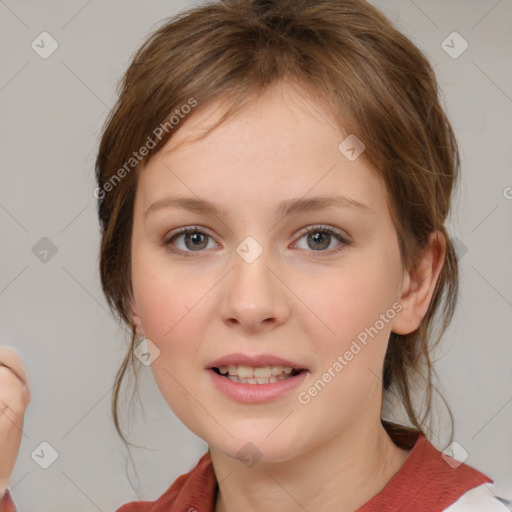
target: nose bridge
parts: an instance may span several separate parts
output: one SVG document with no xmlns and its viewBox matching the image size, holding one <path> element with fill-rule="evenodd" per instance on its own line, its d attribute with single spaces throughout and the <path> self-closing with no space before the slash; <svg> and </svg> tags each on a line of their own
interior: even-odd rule
<svg viewBox="0 0 512 512">
<path fill-rule="evenodd" d="M 266 301 L 268 304 L 273 294 L 270 293 L 273 283 L 270 282 L 273 277 L 268 267 L 272 265 L 271 251 L 265 241 L 265 247 L 261 244 L 252 236 L 248 236 L 236 247 L 233 262 L 233 273 L 231 286 L 236 296 L 243 302 L 254 302 L 253 308 L 261 301 Z"/>
<path fill-rule="evenodd" d="M 254 237 L 248 236 L 235 248 L 233 259 L 233 266 L 227 284 L 227 292 L 224 296 L 222 315 L 224 319 L 237 322 L 253 329 L 266 320 L 273 319 L 276 323 L 280 323 L 286 315 L 286 302 L 281 284 L 271 269 L 278 265 L 273 260 L 271 250 L 258 242 Z"/>
</svg>

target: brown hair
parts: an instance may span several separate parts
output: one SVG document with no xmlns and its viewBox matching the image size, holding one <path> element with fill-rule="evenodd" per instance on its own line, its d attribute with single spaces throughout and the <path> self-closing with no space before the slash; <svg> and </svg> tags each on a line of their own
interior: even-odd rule
<svg viewBox="0 0 512 512">
<path fill-rule="evenodd" d="M 427 436 L 426 427 L 431 411 L 434 372 L 430 356 L 453 317 L 458 291 L 458 264 L 454 246 L 444 226 L 460 165 L 457 144 L 450 124 L 441 106 L 435 74 L 426 58 L 410 40 L 394 28 L 385 16 L 364 0 L 225 0 L 191 8 L 168 20 L 148 37 L 135 55 L 119 85 L 119 98 L 105 123 L 96 163 L 98 210 L 102 233 L 100 259 L 101 284 L 111 310 L 121 323 L 131 327 L 131 343 L 115 379 L 112 407 L 117 432 L 126 443 L 119 425 L 118 400 L 122 381 L 130 361 L 136 378 L 134 355 L 136 333 L 131 312 L 132 291 L 130 246 L 138 163 L 132 161 L 133 173 L 125 165 L 140 147 L 151 147 L 139 162 L 147 161 L 184 123 L 168 122 L 170 112 L 186 112 L 183 106 L 195 101 L 201 107 L 213 101 L 228 99 L 228 107 L 214 129 L 273 84 L 286 81 L 326 101 L 342 130 L 356 135 L 366 146 L 363 156 L 376 170 L 386 185 L 389 207 L 397 232 L 402 262 L 406 269 L 413 268 L 431 233 L 438 229 L 446 238 L 445 260 L 429 308 L 418 329 L 407 335 L 391 333 L 383 370 L 383 392 L 396 395 L 415 429 Z M 413 400 L 420 378 L 424 379 L 425 409 L 421 414 L 414 409 Z"/>
</svg>

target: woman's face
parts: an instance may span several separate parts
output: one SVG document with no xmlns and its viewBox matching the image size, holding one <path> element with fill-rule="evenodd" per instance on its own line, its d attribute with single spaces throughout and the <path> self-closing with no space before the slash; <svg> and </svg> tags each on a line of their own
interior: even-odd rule
<svg viewBox="0 0 512 512">
<path fill-rule="evenodd" d="M 382 369 L 388 338 L 399 316 L 401 292 L 404 280 L 396 232 L 388 210 L 384 185 L 360 157 L 354 160 L 352 152 L 338 148 L 347 135 L 337 130 L 324 105 L 311 101 L 288 86 L 281 85 L 267 91 L 265 95 L 200 141 L 175 144 L 197 134 L 222 113 L 218 104 L 188 115 L 178 133 L 142 168 L 136 194 L 132 243 L 132 274 L 135 316 L 142 322 L 139 330 L 160 352 L 150 365 L 159 388 L 174 413 L 194 433 L 232 457 L 244 457 L 244 450 L 254 451 L 264 461 L 284 461 L 299 455 L 338 434 L 373 424 L 381 417 Z M 256 377 L 266 379 L 273 369 L 280 381 L 267 384 L 238 384 L 210 369 L 216 360 L 233 355 L 231 372 L 243 376 L 252 370 L 237 366 L 240 356 L 255 357 Z M 289 377 L 270 355 L 303 370 L 295 377 Z M 182 227 L 192 227 L 193 233 L 176 233 Z M 159 203 L 171 197 L 182 202 Z"/>
</svg>

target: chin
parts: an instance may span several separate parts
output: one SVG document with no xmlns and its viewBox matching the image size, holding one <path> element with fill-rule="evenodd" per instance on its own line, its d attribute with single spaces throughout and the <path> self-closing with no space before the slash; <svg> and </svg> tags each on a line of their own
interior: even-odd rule
<svg viewBox="0 0 512 512">
<path fill-rule="evenodd" d="M 299 445 L 290 446 L 285 443 L 294 443 L 289 439 L 284 439 L 277 436 L 272 442 L 263 435 L 258 437 L 242 436 L 234 439 L 230 438 L 219 444 L 214 443 L 210 443 L 210 445 L 221 451 L 226 455 L 234 460 L 238 460 L 250 469 L 257 464 L 273 464 L 285 462 L 299 455 L 297 451 Z"/>
</svg>

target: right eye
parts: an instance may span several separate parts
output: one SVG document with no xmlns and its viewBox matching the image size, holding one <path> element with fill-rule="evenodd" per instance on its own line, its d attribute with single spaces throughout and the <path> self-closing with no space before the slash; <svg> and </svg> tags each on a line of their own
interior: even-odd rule
<svg viewBox="0 0 512 512">
<path fill-rule="evenodd" d="M 178 253 L 182 253 L 201 252 L 202 249 L 207 248 L 208 243 L 208 239 L 213 240 L 209 234 L 194 226 L 189 226 L 187 227 L 181 228 L 171 235 L 164 243 L 165 246 L 170 248 L 171 251 Z M 179 248 L 177 241 L 182 238 L 181 246 Z M 190 256 L 190 254 L 183 254 L 186 256 Z"/>
</svg>

